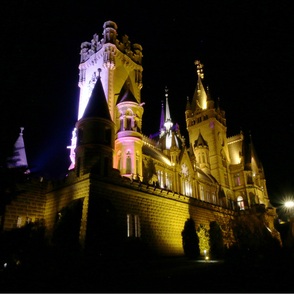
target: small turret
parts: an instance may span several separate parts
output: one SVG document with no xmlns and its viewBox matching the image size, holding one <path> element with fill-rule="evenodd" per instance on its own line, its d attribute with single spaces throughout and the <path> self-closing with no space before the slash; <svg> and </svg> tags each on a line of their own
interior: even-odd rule
<svg viewBox="0 0 294 294">
<path fill-rule="evenodd" d="M 133 179 L 142 179 L 142 144 L 143 146 L 142 137 L 142 118 L 144 110 L 142 105 L 144 103 L 139 103 L 131 91 L 129 83 L 126 82 L 119 95 L 116 106 L 117 110 L 117 133 L 115 143 L 115 156 L 114 167 L 118 169 L 123 176 Z"/>
<path fill-rule="evenodd" d="M 7 159 L 7 167 L 10 168 L 25 168 L 25 170 L 28 166 L 28 165 L 25 148 L 23 136 L 23 132 L 24 128 L 22 127 L 21 126 L 19 136 L 16 141 L 14 145 L 13 152 L 12 156 Z"/>
<path fill-rule="evenodd" d="M 114 124 L 111 119 L 103 88 L 100 77 L 101 68 L 99 70 L 99 75 L 84 113 L 81 119 L 76 123 L 77 135 L 76 160 L 76 167 L 77 175 L 93 172 L 99 175 L 107 176 L 110 169 L 112 169 L 114 142 Z"/>
<path fill-rule="evenodd" d="M 194 152 L 197 166 L 202 170 L 207 173 L 210 173 L 209 153 L 209 148 L 208 144 L 204 139 L 200 131 L 199 130 L 199 135 L 197 139 L 197 141 L 196 139 L 193 146 L 194 148 Z"/>
</svg>

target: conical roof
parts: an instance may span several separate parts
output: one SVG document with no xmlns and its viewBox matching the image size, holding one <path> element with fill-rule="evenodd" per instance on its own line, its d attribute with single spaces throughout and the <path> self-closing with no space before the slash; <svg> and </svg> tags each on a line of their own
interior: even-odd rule
<svg viewBox="0 0 294 294">
<path fill-rule="evenodd" d="M 100 76 L 99 76 L 95 85 L 88 103 L 83 115 L 83 118 L 98 117 L 107 119 L 111 120 L 111 118 L 108 107 L 106 99 L 101 80 Z"/>
<path fill-rule="evenodd" d="M 137 99 L 135 97 L 130 89 L 128 85 L 125 85 L 120 93 L 118 98 L 117 100 L 117 104 L 123 102 L 133 102 L 138 103 Z"/>
<path fill-rule="evenodd" d="M 249 142 L 246 141 L 248 140 L 244 140 L 243 148 L 244 156 L 244 160 L 245 170 L 257 171 L 257 169 L 263 169 L 262 165 L 257 156 L 257 154 L 254 147 L 251 134 L 249 134 Z"/>
<path fill-rule="evenodd" d="M 23 132 L 24 128 L 22 127 L 20 128 L 21 132 L 20 131 L 19 136 L 14 144 L 13 155 L 7 159 L 7 167 L 9 168 L 28 167 L 27 159 L 26 154 L 23 136 Z"/>
<path fill-rule="evenodd" d="M 199 132 L 199 136 L 198 137 L 194 142 L 194 147 L 208 147 L 208 144 L 204 139 L 201 133 L 202 132 Z"/>
</svg>

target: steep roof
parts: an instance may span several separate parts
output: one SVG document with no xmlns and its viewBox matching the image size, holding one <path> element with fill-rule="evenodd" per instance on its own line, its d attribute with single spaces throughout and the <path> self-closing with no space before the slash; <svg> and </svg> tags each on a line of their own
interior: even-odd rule
<svg viewBox="0 0 294 294">
<path fill-rule="evenodd" d="M 244 140 L 243 148 L 244 156 L 244 162 L 245 170 L 249 170 L 256 171 L 256 169 L 262 169 L 262 165 L 257 156 L 257 154 L 254 147 L 251 134 L 249 136 L 249 142 L 246 140 Z"/>
<path fill-rule="evenodd" d="M 118 99 L 117 100 L 117 104 L 123 102 L 133 102 L 138 103 L 137 99 L 135 97 L 129 88 L 130 87 L 126 87 L 125 91 L 123 88 L 119 95 Z"/>
<path fill-rule="evenodd" d="M 199 132 L 199 136 L 198 137 L 195 141 L 194 143 L 194 147 L 208 147 L 208 144 L 204 139 L 201 133 L 202 132 Z"/>
<path fill-rule="evenodd" d="M 165 155 L 156 149 L 147 145 L 148 144 L 143 144 L 142 149 L 143 154 L 147 155 L 161 162 L 170 166 L 171 166 L 171 162 L 169 158 Z"/>
<path fill-rule="evenodd" d="M 99 76 L 93 90 L 86 108 L 83 115 L 83 118 L 97 117 L 104 118 L 110 120 L 111 120 L 111 118 L 105 95 L 100 77 Z"/>
<path fill-rule="evenodd" d="M 22 127 L 20 128 L 21 132 L 20 131 L 19 136 L 14 144 L 13 155 L 7 159 L 7 167 L 9 168 L 28 167 L 27 159 L 26 154 L 23 136 L 23 132 L 24 128 Z"/>
</svg>

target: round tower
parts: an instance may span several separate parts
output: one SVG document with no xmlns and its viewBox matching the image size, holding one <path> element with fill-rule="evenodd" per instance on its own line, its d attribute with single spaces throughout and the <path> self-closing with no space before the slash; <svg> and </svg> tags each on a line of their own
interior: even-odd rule
<svg viewBox="0 0 294 294">
<path fill-rule="evenodd" d="M 209 156 L 209 147 L 207 143 L 204 139 L 200 131 L 199 130 L 199 135 L 197 139 L 194 143 L 193 145 L 195 157 L 196 159 L 196 165 L 202 170 L 206 173 L 210 174 L 211 173 L 210 169 Z"/>
<path fill-rule="evenodd" d="M 116 124 L 118 129 L 115 142 L 115 152 L 114 167 L 118 169 L 122 175 L 134 179 L 141 180 L 143 179 L 142 164 L 142 148 L 143 144 L 142 137 L 142 117 L 144 109 L 143 110 L 142 104 L 139 104 L 128 85 L 127 83 L 118 98 L 116 107 L 117 109 L 117 120 Z"/>
<path fill-rule="evenodd" d="M 106 100 L 101 81 L 99 76 L 82 118 L 76 123 L 77 138 L 76 147 L 76 172 L 78 176 L 91 172 L 103 176 L 108 176 L 109 172 L 113 166 L 114 136 L 115 125 L 111 119 Z"/>
<path fill-rule="evenodd" d="M 104 91 L 107 104 L 112 121 L 116 123 L 117 119 L 116 114 L 117 114 L 116 107 L 118 95 L 121 91 L 126 81 L 130 84 L 130 88 L 137 102 L 141 104 L 142 72 L 143 71 L 142 64 L 142 46 L 139 44 L 131 43 L 128 36 L 124 34 L 120 39 L 117 31 L 118 27 L 114 21 L 106 21 L 103 26 L 102 37 L 95 33 L 91 41 L 86 41 L 81 44 L 79 72 L 79 80 L 78 85 L 80 89 L 78 112 L 78 121 L 82 118 L 89 102 L 91 95 L 96 83 L 98 75 L 99 75 Z M 76 140 L 76 130 L 74 130 L 72 136 L 72 144 L 69 146 L 71 163 L 69 169 L 73 169 L 76 163 L 75 158 Z M 119 126 L 115 126 L 115 132 L 118 132 Z M 99 68 L 103 70 L 98 73 Z"/>
</svg>

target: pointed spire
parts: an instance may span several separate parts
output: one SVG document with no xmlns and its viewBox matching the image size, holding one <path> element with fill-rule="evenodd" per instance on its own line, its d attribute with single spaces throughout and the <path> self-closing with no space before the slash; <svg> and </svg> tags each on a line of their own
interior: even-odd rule
<svg viewBox="0 0 294 294">
<path fill-rule="evenodd" d="M 119 95 L 118 99 L 117 100 L 117 104 L 123 102 L 133 102 L 138 103 L 137 99 L 135 97 L 131 91 L 129 82 L 125 84 L 122 90 Z"/>
<path fill-rule="evenodd" d="M 164 103 L 162 100 L 161 107 L 161 113 L 160 122 L 160 126 L 159 130 L 161 135 L 164 133 L 165 129 L 164 124 L 165 120 L 164 107 Z"/>
<path fill-rule="evenodd" d="M 7 159 L 7 167 L 9 168 L 13 168 L 28 167 L 27 159 L 26 154 L 24 142 L 23 137 L 23 132 L 24 128 L 22 127 L 21 126 L 19 136 L 14 145 L 13 154 L 12 156 Z"/>
<path fill-rule="evenodd" d="M 198 140 L 195 140 L 194 144 L 194 148 L 199 147 L 207 147 L 208 149 L 208 144 L 204 139 L 199 129 L 199 135 L 197 139 Z"/>
<path fill-rule="evenodd" d="M 173 124 L 171 120 L 170 113 L 169 105 L 168 100 L 168 90 L 166 86 L 165 90 L 166 104 L 165 122 L 164 125 L 166 129 L 166 131 L 172 130 L 171 129 Z"/>
<path fill-rule="evenodd" d="M 202 80 L 204 79 L 204 75 L 203 68 L 204 67 L 202 63 L 198 60 L 196 60 L 194 64 L 195 64 L 197 69 L 197 73 L 198 77 L 202 79 Z"/>
<path fill-rule="evenodd" d="M 249 142 L 246 142 L 246 140 L 244 140 L 243 151 L 244 149 L 244 158 L 245 170 L 250 170 L 257 173 L 258 169 L 263 169 L 262 165 L 257 156 L 253 142 L 251 132 L 249 132 Z"/>
<path fill-rule="evenodd" d="M 186 110 L 191 110 L 191 106 L 188 95 L 187 97 Z"/>
<path fill-rule="evenodd" d="M 111 120 L 111 118 L 108 107 L 100 76 L 101 69 L 100 68 L 98 69 L 99 75 L 97 81 L 95 85 L 88 103 L 83 115 L 83 118 L 95 117 L 99 117 Z"/>
<path fill-rule="evenodd" d="M 203 64 L 201 64 L 199 60 L 197 60 L 193 63 L 196 65 L 197 75 L 198 76 L 196 89 L 195 90 L 192 102 L 192 111 L 194 111 L 198 108 L 203 109 L 207 109 L 207 103 L 208 99 L 206 91 L 203 84 L 204 75 L 203 68 Z"/>
</svg>

